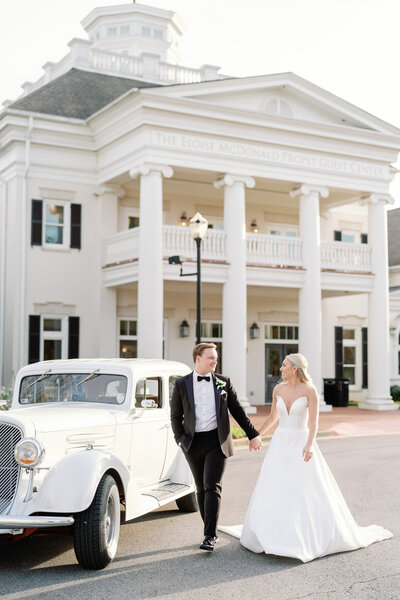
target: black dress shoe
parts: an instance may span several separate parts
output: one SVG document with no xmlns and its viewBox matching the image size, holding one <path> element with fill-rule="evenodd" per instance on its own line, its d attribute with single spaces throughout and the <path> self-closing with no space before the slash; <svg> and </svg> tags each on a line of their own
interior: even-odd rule
<svg viewBox="0 0 400 600">
<path fill-rule="evenodd" d="M 205 536 L 205 537 L 201 545 L 200 544 L 200 549 L 205 550 L 211 552 L 214 550 L 215 545 L 219 539 L 218 536 Z"/>
</svg>

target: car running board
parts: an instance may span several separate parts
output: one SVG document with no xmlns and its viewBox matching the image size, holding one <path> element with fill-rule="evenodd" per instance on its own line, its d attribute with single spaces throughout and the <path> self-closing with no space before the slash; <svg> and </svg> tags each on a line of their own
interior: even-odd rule
<svg viewBox="0 0 400 600">
<path fill-rule="evenodd" d="M 146 490 L 142 492 L 143 495 L 150 496 L 156 498 L 158 502 L 162 503 L 169 498 L 173 497 L 176 498 L 177 496 L 184 495 L 186 491 L 191 487 L 185 484 L 169 483 L 167 484 L 161 484 L 152 488 Z"/>
</svg>

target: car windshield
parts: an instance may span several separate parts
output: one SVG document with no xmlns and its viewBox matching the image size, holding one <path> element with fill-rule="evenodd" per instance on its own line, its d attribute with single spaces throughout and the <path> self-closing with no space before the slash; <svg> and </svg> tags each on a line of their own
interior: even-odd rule
<svg viewBox="0 0 400 600">
<path fill-rule="evenodd" d="M 122 404 L 125 400 L 127 388 L 127 378 L 121 375 L 109 374 L 100 374 L 95 371 L 91 373 L 46 373 L 46 377 L 42 377 L 38 374 L 28 376 L 23 378 L 20 386 L 19 403 L 24 405 L 42 403 L 67 402 L 84 402 L 114 404 Z"/>
</svg>

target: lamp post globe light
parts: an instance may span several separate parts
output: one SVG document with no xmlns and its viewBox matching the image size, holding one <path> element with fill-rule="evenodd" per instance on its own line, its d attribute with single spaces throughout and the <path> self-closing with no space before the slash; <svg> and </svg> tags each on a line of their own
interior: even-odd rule
<svg viewBox="0 0 400 600">
<path fill-rule="evenodd" d="M 189 221 L 189 228 L 196 244 L 197 252 L 197 308 L 196 312 L 197 316 L 196 325 L 196 344 L 201 343 L 201 242 L 207 232 L 208 222 L 198 211 Z"/>
</svg>

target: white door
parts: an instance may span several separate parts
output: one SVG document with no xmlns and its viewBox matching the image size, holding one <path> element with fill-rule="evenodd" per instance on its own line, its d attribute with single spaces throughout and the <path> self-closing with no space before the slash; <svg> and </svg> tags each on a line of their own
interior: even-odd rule
<svg viewBox="0 0 400 600">
<path fill-rule="evenodd" d="M 145 487 L 159 481 L 163 470 L 167 441 L 169 421 L 169 413 L 168 408 L 163 400 L 162 377 L 148 377 L 136 381 L 135 405 L 136 411 L 132 426 L 132 434 L 130 463 L 132 475 L 140 487 Z"/>
</svg>

